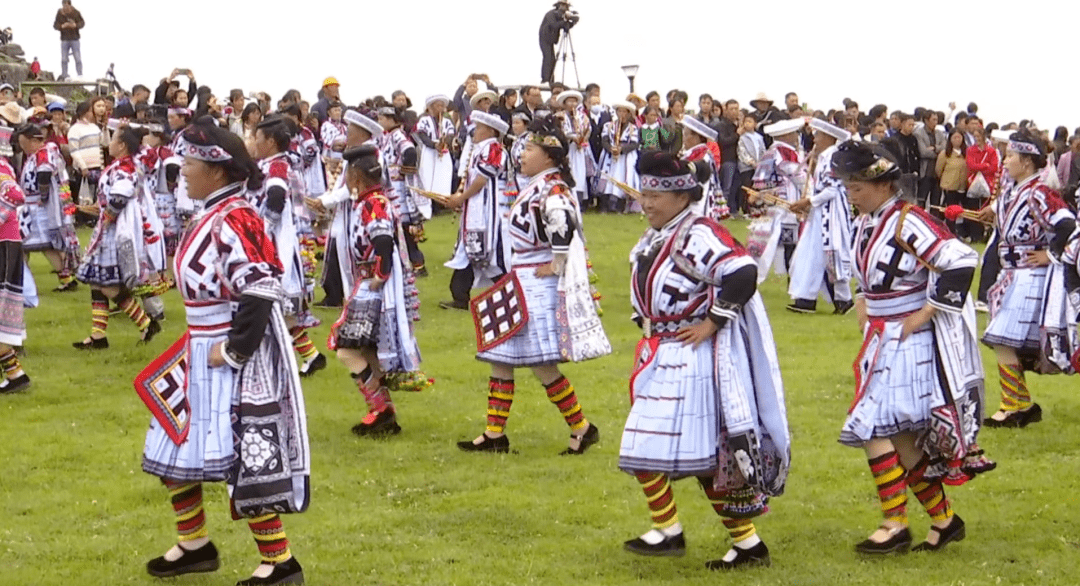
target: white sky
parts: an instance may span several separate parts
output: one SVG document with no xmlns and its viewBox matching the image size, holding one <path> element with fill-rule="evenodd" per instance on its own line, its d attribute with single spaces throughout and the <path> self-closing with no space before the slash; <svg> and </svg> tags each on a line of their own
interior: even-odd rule
<svg viewBox="0 0 1080 586">
<path fill-rule="evenodd" d="M 572 32 L 582 83 L 601 83 L 605 100 L 624 98 L 629 86 L 619 66 L 640 64 L 636 93 L 686 89 L 695 108 L 699 93 L 746 102 L 762 90 L 779 104 L 787 91 L 796 91 L 813 109 L 839 108 L 843 97 L 854 98 L 866 112 L 875 102 L 908 112 L 920 105 L 946 111 L 951 100 L 962 110 L 970 100 L 978 103 L 983 120 L 1003 123 L 1032 117 L 1041 127 L 1080 126 L 1080 114 L 1067 98 L 1080 86 L 1068 65 L 1066 36 L 1080 17 L 1080 4 L 1049 0 L 965 2 L 942 0 L 804 2 L 781 0 L 760 4 L 703 1 L 674 3 L 634 0 L 575 0 L 583 19 Z M 275 101 L 293 86 L 311 101 L 323 78 L 332 74 L 342 82 L 342 97 L 349 103 L 402 88 L 419 104 L 430 93 L 452 93 L 470 71 L 488 73 L 495 84 L 533 84 L 539 77 L 538 25 L 551 4 L 544 0 L 501 0 L 484 4 L 423 0 L 343 3 L 340 16 L 327 16 L 325 2 L 187 0 L 181 3 L 74 0 L 87 23 L 81 44 L 86 77 L 100 76 L 115 61 L 117 78 L 127 87 L 140 82 L 152 87 L 175 66 L 192 68 L 199 83 L 209 85 L 219 97 L 233 87 L 270 92 Z M 50 28 L 60 0 L 22 1 L 0 21 L 0 27 L 12 26 L 29 59 L 39 56 L 44 68 L 59 73 L 59 33 Z M 761 20 L 772 20 L 763 37 Z M 1043 24 L 1048 22 L 1060 23 L 1051 32 Z M 566 81 L 575 83 L 568 63 Z M 178 18 L 182 6 L 192 17 Z"/>
</svg>

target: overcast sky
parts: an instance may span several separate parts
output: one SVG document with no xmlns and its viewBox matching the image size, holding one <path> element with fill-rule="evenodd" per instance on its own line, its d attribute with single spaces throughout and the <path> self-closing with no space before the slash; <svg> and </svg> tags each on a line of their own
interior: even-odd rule
<svg viewBox="0 0 1080 586">
<path fill-rule="evenodd" d="M 746 102 L 762 90 L 779 103 L 787 91 L 795 91 L 814 109 L 838 108 L 844 96 L 857 100 L 864 111 L 878 102 L 907 112 L 920 105 L 946 111 L 951 100 L 961 109 L 970 101 L 978 102 L 983 119 L 1001 123 L 1033 117 L 1041 127 L 1080 126 L 1080 114 L 1070 98 L 1079 84 L 1069 62 L 1059 65 L 1068 30 L 1080 19 L 1080 6 L 1071 2 L 1042 0 L 972 3 L 944 0 L 798 2 L 787 0 L 759 3 L 581 0 L 574 3 L 582 21 L 572 32 L 581 83 L 600 82 L 606 101 L 625 97 L 629 85 L 619 66 L 638 63 L 637 93 L 683 88 L 691 95 L 692 108 L 701 92 Z M 74 0 L 87 23 L 81 42 L 86 76 L 101 76 L 112 61 L 125 88 L 140 82 L 152 87 L 174 67 L 188 67 L 220 97 L 234 87 L 267 91 L 276 99 L 293 86 L 312 100 L 323 78 L 332 74 L 342 82 L 342 97 L 349 103 L 402 88 L 418 103 L 431 93 L 452 93 L 470 72 L 488 73 L 495 84 L 532 84 L 539 79 L 538 25 L 551 3 L 537 0 L 517 0 L 475 4 L 428 0 L 373 3 L 189 0 L 181 3 Z M 44 68 L 59 73 L 59 34 L 51 26 L 60 0 L 11 1 L 19 6 L 0 19 L 0 27 L 12 26 L 29 59 L 39 56 Z M 1061 43 L 1047 36 L 1046 22 L 1060 22 Z M 575 84 L 572 64 L 567 63 L 566 82 Z M 326 13 L 325 6 L 342 6 L 339 15 Z"/>
</svg>

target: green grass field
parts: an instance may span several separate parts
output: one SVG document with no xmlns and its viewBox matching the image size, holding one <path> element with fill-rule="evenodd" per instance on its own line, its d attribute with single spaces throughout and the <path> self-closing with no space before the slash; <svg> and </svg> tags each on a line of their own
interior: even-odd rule
<svg viewBox="0 0 1080 586">
<path fill-rule="evenodd" d="M 863 560 L 851 548 L 877 526 L 880 516 L 874 485 L 862 453 L 836 442 L 853 391 L 852 362 L 860 342 L 855 316 L 803 316 L 785 312 L 786 284 L 774 277 L 761 287 L 778 344 L 793 439 L 793 464 L 785 495 L 771 501 L 772 512 L 757 523 L 772 552 L 773 566 L 730 575 L 709 573 L 701 563 L 722 556 L 729 546 L 727 534 L 694 481 L 676 483 L 675 491 L 690 550 L 684 559 L 646 559 L 622 551 L 622 542 L 649 529 L 648 512 L 636 480 L 616 469 L 619 438 L 628 408 L 627 379 L 639 330 L 629 321 L 627 253 L 646 225 L 637 217 L 588 216 L 587 229 L 605 308 L 604 322 L 615 351 L 610 357 L 565 368 L 590 419 L 601 428 L 602 442 L 583 457 L 559 457 L 569 432 L 533 375 L 522 370 L 508 430 L 515 453 L 499 456 L 460 453 L 453 444 L 483 431 L 488 368 L 474 359 L 474 335 L 468 314 L 440 310 L 435 303 L 446 297 L 450 271 L 441 266 L 453 244 L 455 221 L 444 215 L 428 225 L 430 278 L 421 282 L 423 321 L 417 326 L 426 371 L 437 383 L 424 393 L 395 396 L 404 433 L 387 441 L 360 440 L 348 431 L 364 414 L 364 402 L 337 361 L 304 385 L 313 453 L 312 502 L 309 512 L 284 519 L 292 545 L 311 585 L 446 585 L 807 584 L 1076 584 L 1080 537 L 1077 381 L 1063 377 L 1030 377 L 1031 391 L 1047 412 L 1043 422 L 1024 430 L 985 430 L 979 441 L 1000 468 L 947 494 L 968 525 L 968 539 L 940 553 Z M 114 317 L 109 332 L 112 349 L 91 354 L 70 347 L 90 331 L 89 293 L 57 294 L 43 258 L 36 254 L 33 265 L 42 294 L 42 307 L 29 311 L 26 368 L 35 381 L 30 392 L 0 398 L 0 585 L 155 584 L 143 565 L 175 543 L 173 517 L 164 488 L 140 469 L 141 448 L 150 416 L 131 388 L 132 377 L 180 334 L 185 324 L 177 293 L 169 292 L 165 332 L 148 347 L 135 345 L 139 335 L 125 316 Z M 224 485 L 207 489 L 207 516 L 212 537 L 222 553 L 222 569 L 215 574 L 175 579 L 170 584 L 224 585 L 248 576 L 259 560 L 246 524 L 229 520 Z M 996 407 L 997 375 L 990 352 L 984 352 L 990 408 Z M 913 496 L 908 504 L 917 541 L 930 523 Z M 324 324 L 312 336 L 322 348 L 335 312 L 321 311 Z M 746 224 L 732 223 L 734 234 L 744 237 Z"/>
</svg>

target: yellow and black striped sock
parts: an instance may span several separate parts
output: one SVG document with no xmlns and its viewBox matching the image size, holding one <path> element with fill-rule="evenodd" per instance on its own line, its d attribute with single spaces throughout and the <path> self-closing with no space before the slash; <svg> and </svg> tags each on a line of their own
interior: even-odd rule
<svg viewBox="0 0 1080 586">
<path fill-rule="evenodd" d="M 582 430 L 588 426 L 588 422 L 584 416 L 573 387 L 565 377 L 561 376 L 550 384 L 544 385 L 550 401 L 558 407 L 566 422 L 570 427 L 572 432 Z"/>
<path fill-rule="evenodd" d="M 1032 404 L 1031 396 L 1026 384 L 1023 367 L 1017 364 L 1013 365 L 998 363 L 1001 390 L 1000 409 L 1007 412 L 1019 411 L 1029 408 Z"/>
<path fill-rule="evenodd" d="M 96 335 L 105 336 L 109 321 L 109 303 L 108 298 L 102 291 L 92 290 L 91 293 L 92 317 L 92 335 Z"/>
<path fill-rule="evenodd" d="M 489 387 L 486 430 L 493 433 L 504 433 L 505 428 L 512 404 L 515 390 L 515 383 L 513 379 L 508 380 L 491 377 L 489 381 Z"/>
<path fill-rule="evenodd" d="M 288 560 L 291 556 L 289 545 L 280 516 L 276 514 L 271 514 L 248 519 L 248 523 L 260 553 L 263 563 L 272 565 L 281 563 Z"/>
<path fill-rule="evenodd" d="M 924 477 L 929 461 L 925 457 L 914 469 L 908 472 L 906 482 L 934 522 L 948 521 L 954 515 L 940 480 L 930 480 Z"/>
<path fill-rule="evenodd" d="M 202 483 L 179 484 L 166 482 L 166 486 L 169 491 L 171 501 L 177 521 L 178 539 L 181 543 L 191 541 L 208 536 L 208 531 L 206 527 L 203 506 Z"/>
<path fill-rule="evenodd" d="M 673 526 L 679 521 L 670 479 L 666 474 L 644 472 L 636 474 L 636 476 L 644 491 L 652 519 L 654 528 L 660 530 Z"/>
<path fill-rule="evenodd" d="M 129 317 L 136 325 L 140 331 L 145 331 L 149 325 L 151 320 L 142 307 L 134 298 L 129 295 L 122 295 L 116 299 L 117 304 Z"/>
<path fill-rule="evenodd" d="M 756 527 L 751 519 L 723 518 L 722 522 L 729 533 L 734 543 L 738 543 L 750 538 L 756 534 Z"/>
<path fill-rule="evenodd" d="M 10 379 L 18 377 L 23 371 L 15 349 L 9 349 L 7 352 L 0 356 L 0 367 L 2 367 L 6 378 Z"/>
<path fill-rule="evenodd" d="M 906 507 L 907 502 L 906 485 L 906 472 L 902 465 L 896 452 L 892 451 L 869 460 L 870 467 L 874 477 L 885 520 L 896 522 L 906 526 L 908 522 Z"/>
<path fill-rule="evenodd" d="M 291 332 L 293 339 L 293 346 L 304 362 L 306 362 L 314 358 L 318 355 L 318 350 L 307 334 L 305 328 L 292 328 Z"/>
</svg>

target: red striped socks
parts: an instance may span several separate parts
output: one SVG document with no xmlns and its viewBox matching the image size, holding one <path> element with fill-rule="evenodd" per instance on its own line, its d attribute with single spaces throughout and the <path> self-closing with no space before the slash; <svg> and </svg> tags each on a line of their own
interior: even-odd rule
<svg viewBox="0 0 1080 586">
<path fill-rule="evenodd" d="M 304 328 L 297 327 L 292 329 L 290 332 L 293 338 L 293 346 L 304 362 L 310 361 L 318 355 L 318 350 L 307 334 Z"/>
<path fill-rule="evenodd" d="M 558 407 L 566 422 L 570 427 L 572 432 L 583 430 L 588 426 L 588 422 L 584 416 L 573 387 L 565 377 L 561 376 L 550 384 L 544 385 L 550 401 Z"/>
<path fill-rule="evenodd" d="M 1024 410 L 1032 406 L 1031 396 L 1027 387 L 1022 366 L 1018 365 L 1011 365 L 998 363 L 1001 391 L 1000 410 L 1007 412 L 1012 412 Z"/>
<path fill-rule="evenodd" d="M 643 472 L 636 475 L 636 476 L 644 491 L 655 529 L 662 530 L 675 525 L 679 520 L 676 506 L 674 502 L 673 493 L 669 477 L 664 474 Z"/>
<path fill-rule="evenodd" d="M 291 556 L 289 545 L 280 516 L 276 513 L 248 519 L 248 523 L 260 553 L 263 563 L 272 565 L 281 563 L 288 560 Z"/>
<path fill-rule="evenodd" d="M 491 377 L 489 381 L 489 387 L 486 431 L 499 434 L 503 433 L 508 419 L 514 395 L 515 384 L 514 380 L 508 380 Z"/>
<path fill-rule="evenodd" d="M 151 320 L 142 307 L 134 298 L 129 295 L 123 295 L 116 299 L 118 305 L 131 319 L 141 331 L 145 331 L 149 325 Z"/>
<path fill-rule="evenodd" d="M 166 482 L 166 486 L 169 491 L 171 502 L 176 516 L 178 539 L 181 543 L 192 541 L 207 537 L 208 533 L 205 522 L 205 515 L 203 507 L 202 483 L 176 484 Z"/>
<path fill-rule="evenodd" d="M 379 380 L 374 378 L 372 369 L 368 366 L 360 373 L 351 375 L 357 382 L 359 391 L 364 397 L 369 410 L 362 422 L 368 424 L 374 422 L 378 415 L 385 410 L 394 408 L 388 390 Z"/>
<path fill-rule="evenodd" d="M 91 293 L 92 317 L 92 336 L 97 335 L 104 336 L 108 327 L 109 315 L 108 299 L 102 291 L 92 290 Z"/>
<path fill-rule="evenodd" d="M 948 520 L 954 515 L 943 488 L 942 483 L 938 480 L 929 481 L 924 477 L 929 461 L 925 457 L 916 467 L 907 474 L 907 483 L 934 522 L 942 522 Z"/>
<path fill-rule="evenodd" d="M 883 513 L 886 520 L 893 521 L 906 526 L 908 522 L 906 510 L 907 499 L 905 479 L 905 470 L 901 464 L 897 453 L 892 451 L 869 460 L 870 467 L 874 477 Z"/>
</svg>

